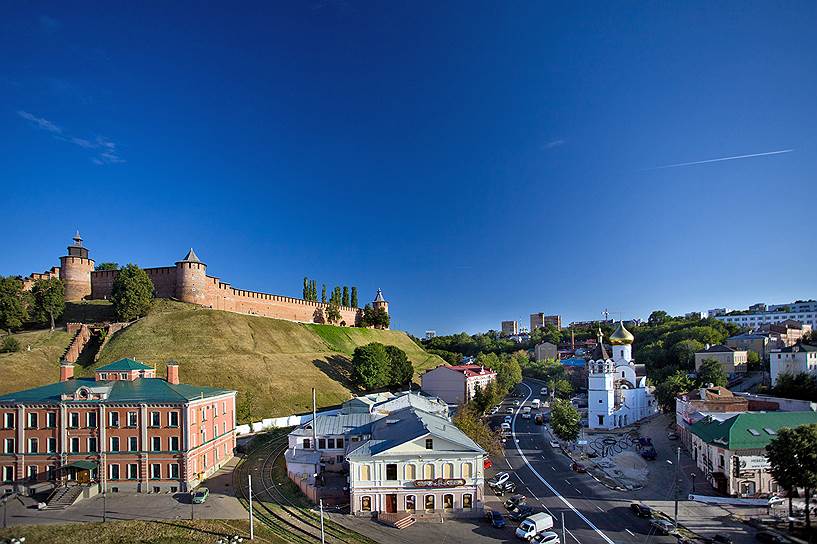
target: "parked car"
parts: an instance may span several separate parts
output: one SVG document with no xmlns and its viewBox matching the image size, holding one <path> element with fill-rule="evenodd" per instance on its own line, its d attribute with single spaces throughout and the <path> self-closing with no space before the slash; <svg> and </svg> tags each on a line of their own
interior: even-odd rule
<svg viewBox="0 0 817 544">
<path fill-rule="evenodd" d="M 509 480 L 510 476 L 508 472 L 498 472 L 495 476 L 491 478 L 486 482 L 489 487 L 495 487 L 504 483 Z"/>
<path fill-rule="evenodd" d="M 521 494 L 514 494 L 504 501 L 504 506 L 508 509 L 512 509 L 526 503 L 526 497 Z"/>
<path fill-rule="evenodd" d="M 534 544 L 559 544 L 560 540 L 559 536 L 556 532 L 550 531 L 546 531 L 539 533 L 532 538 L 530 542 Z"/>
<path fill-rule="evenodd" d="M 578 473 L 586 473 L 587 471 L 587 467 L 581 463 L 573 462 L 571 465 L 571 470 Z"/>
<path fill-rule="evenodd" d="M 712 537 L 712 541 L 719 544 L 733 544 L 733 540 L 732 539 L 729 535 L 725 535 L 725 534 L 720 533 L 715 535 Z"/>
<path fill-rule="evenodd" d="M 670 535 L 675 533 L 676 531 L 675 527 L 673 523 L 669 521 L 661 519 L 653 519 L 650 523 L 657 533 L 663 535 Z"/>
<path fill-rule="evenodd" d="M 524 519 L 517 528 L 515 533 L 517 537 L 525 540 L 529 540 L 540 533 L 553 528 L 554 524 L 553 519 L 548 513 L 536 513 Z"/>
<path fill-rule="evenodd" d="M 653 515 L 653 511 L 650 507 L 640 503 L 633 503 L 629 506 L 632 512 L 639 517 L 644 518 L 650 519 Z"/>
<path fill-rule="evenodd" d="M 513 407 L 508 407 L 506 411 L 509 414 L 513 414 L 514 411 Z"/>
<path fill-rule="evenodd" d="M 505 494 L 512 494 L 516 492 L 517 488 L 515 482 L 507 481 L 493 488 L 495 493 L 501 496 Z"/>
<path fill-rule="evenodd" d="M 515 400 L 517 401 L 514 401 L 514 406 L 520 406 L 521 402 L 519 400 Z"/>
<path fill-rule="evenodd" d="M 788 544 L 789 540 L 782 536 L 768 531 L 759 531 L 755 536 L 758 541 L 764 544 Z"/>
<path fill-rule="evenodd" d="M 679 440 L 679 438 L 680 438 L 678 434 L 674 432 L 668 432 L 667 435 L 668 439 L 671 440 Z"/>
<path fill-rule="evenodd" d="M 209 489 L 205 487 L 200 487 L 193 492 L 192 497 L 192 504 L 201 504 L 205 502 L 209 496 Z"/>
<path fill-rule="evenodd" d="M 543 414 L 536 414 L 534 420 L 535 424 L 537 425 L 541 425 L 544 423 L 544 419 L 542 415 Z"/>
<path fill-rule="evenodd" d="M 506 525 L 506 521 L 504 517 L 500 512 L 493 510 L 486 510 L 484 517 L 485 517 L 486 521 L 490 522 L 493 527 L 498 528 L 504 528 Z"/>
<path fill-rule="evenodd" d="M 529 412 L 524 412 L 521 417 L 523 418 L 521 419 L 531 419 L 531 413 Z"/>
<path fill-rule="evenodd" d="M 530 505 L 523 504 L 509 511 L 508 517 L 513 521 L 519 521 L 535 513 L 534 509 Z"/>
<path fill-rule="evenodd" d="M 559 448 L 560 446 L 559 442 L 554 440 L 550 440 L 552 441 L 549 441 L 549 445 L 553 448 Z"/>
<path fill-rule="evenodd" d="M 640 451 L 640 455 L 647 460 L 655 460 L 657 457 L 657 453 L 654 447 L 651 445 L 648 447 L 644 448 Z"/>
</svg>

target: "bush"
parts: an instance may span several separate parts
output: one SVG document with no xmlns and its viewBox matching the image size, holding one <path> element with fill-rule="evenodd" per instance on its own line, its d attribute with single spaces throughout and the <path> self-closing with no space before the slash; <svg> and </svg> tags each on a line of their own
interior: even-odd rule
<svg viewBox="0 0 817 544">
<path fill-rule="evenodd" d="M 0 345 L 0 352 L 4 353 L 8 353 L 17 352 L 20 350 L 20 345 L 19 341 L 15 338 L 11 336 L 6 336 L 3 340 L 2 345 Z"/>
</svg>

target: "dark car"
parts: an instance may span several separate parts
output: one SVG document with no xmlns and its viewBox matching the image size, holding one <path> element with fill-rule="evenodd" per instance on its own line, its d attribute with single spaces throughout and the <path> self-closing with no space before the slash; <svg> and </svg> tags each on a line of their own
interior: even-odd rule
<svg viewBox="0 0 817 544">
<path fill-rule="evenodd" d="M 509 481 L 504 482 L 504 483 L 494 487 L 494 491 L 497 495 L 512 494 L 516 492 L 516 484 Z"/>
<path fill-rule="evenodd" d="M 755 536 L 758 541 L 764 544 L 788 544 L 789 540 L 781 536 L 771 532 L 767 531 L 759 531 Z"/>
<path fill-rule="evenodd" d="M 526 518 L 534 513 L 534 509 L 530 506 L 524 504 L 519 506 L 513 510 L 509 512 L 508 517 L 513 521 L 519 521 Z"/>
<path fill-rule="evenodd" d="M 526 496 L 519 494 L 514 494 L 504 501 L 504 506 L 509 510 L 519 506 L 526 503 Z"/>
<path fill-rule="evenodd" d="M 586 473 L 587 469 L 585 465 L 584 465 L 580 463 L 574 462 L 571 465 L 571 470 L 578 473 Z"/>
<path fill-rule="evenodd" d="M 731 537 L 727 535 L 721 534 L 716 534 L 712 539 L 713 542 L 719 544 L 733 544 L 733 541 Z"/>
<path fill-rule="evenodd" d="M 649 460 L 655 460 L 657 457 L 657 453 L 654 447 L 650 446 L 641 450 L 640 454 L 644 459 Z"/>
<path fill-rule="evenodd" d="M 653 513 L 651 508 L 645 505 L 638 503 L 634 503 L 629 506 L 632 512 L 639 517 L 648 519 L 652 518 Z"/>
<path fill-rule="evenodd" d="M 485 514 L 485 519 L 490 522 L 493 527 L 498 528 L 502 528 L 506 526 L 506 520 L 500 512 L 492 510 L 488 510 Z"/>
</svg>

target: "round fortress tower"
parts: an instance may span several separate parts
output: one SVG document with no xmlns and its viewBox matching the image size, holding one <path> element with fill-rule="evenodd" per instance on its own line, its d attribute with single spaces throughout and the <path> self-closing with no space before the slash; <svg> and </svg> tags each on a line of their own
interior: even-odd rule
<svg viewBox="0 0 817 544">
<path fill-rule="evenodd" d="M 74 243 L 67 248 L 68 255 L 60 257 L 60 278 L 64 285 L 64 296 L 66 301 L 79 301 L 91 295 L 91 273 L 94 269 L 94 261 L 89 258 L 89 249 L 83 246 L 79 231 L 77 231 L 73 239 Z"/>
<path fill-rule="evenodd" d="M 202 305 L 206 304 L 206 264 L 200 261 L 192 248 L 191 248 L 183 260 L 176 262 L 176 298 L 184 302 Z"/>
<path fill-rule="evenodd" d="M 372 304 L 374 308 L 383 308 L 387 314 L 388 312 L 388 303 L 383 296 L 382 291 L 379 287 L 377 290 L 376 296 Z"/>
</svg>

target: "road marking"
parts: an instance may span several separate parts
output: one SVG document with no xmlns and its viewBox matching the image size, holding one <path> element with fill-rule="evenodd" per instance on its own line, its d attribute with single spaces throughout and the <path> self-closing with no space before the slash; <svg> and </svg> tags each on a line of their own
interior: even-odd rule
<svg viewBox="0 0 817 544">
<path fill-rule="evenodd" d="M 513 470 L 513 468 L 510 463 L 508 459 L 507 458 L 506 456 L 506 462 L 508 465 L 509 469 Z"/>
<path fill-rule="evenodd" d="M 539 500 L 539 496 L 538 498 L 533 491 L 527 486 L 525 486 L 529 493 L 537 500 Z"/>
<path fill-rule="evenodd" d="M 558 498 L 603 539 L 608 544 L 616 544 L 582 513 L 577 509 L 564 497 L 546 480 L 541 476 L 531 464 L 525 455 L 519 447 L 518 443 L 514 443 L 517 452 L 523 461 L 538 479 Z M 514 438 L 516 437 L 515 428 L 516 416 L 519 410 L 518 407 L 514 414 L 511 424 L 511 431 Z M 528 395 L 525 399 L 522 404 L 528 400 L 532 395 L 532 390 L 527 384 L 522 383 L 529 391 Z"/>
<path fill-rule="evenodd" d="M 580 494 L 584 494 L 577 488 L 576 487 L 576 492 Z"/>
<path fill-rule="evenodd" d="M 556 468 L 552 466 L 550 468 L 554 471 L 556 471 Z"/>
<path fill-rule="evenodd" d="M 595 506 L 600 512 L 604 512 L 604 510 L 598 506 L 596 504 Z"/>
<path fill-rule="evenodd" d="M 631 536 L 635 537 L 634 533 L 628 529 L 626 528 L 625 527 L 625 531 L 631 535 Z"/>
</svg>

